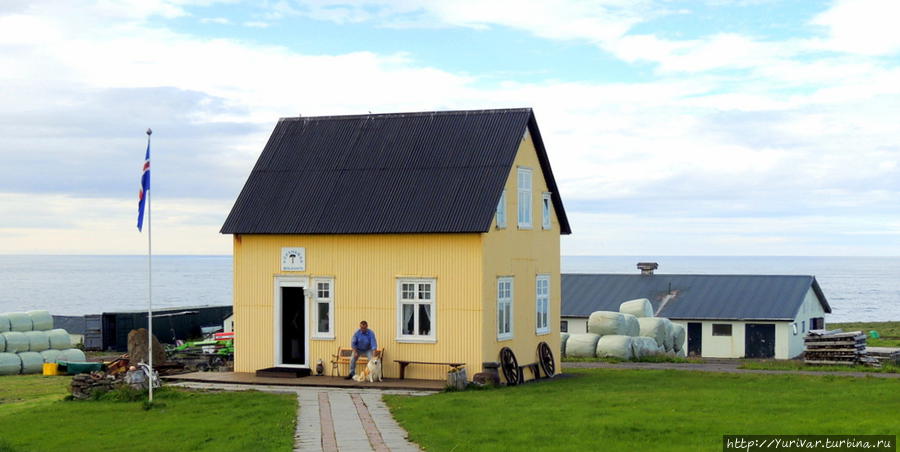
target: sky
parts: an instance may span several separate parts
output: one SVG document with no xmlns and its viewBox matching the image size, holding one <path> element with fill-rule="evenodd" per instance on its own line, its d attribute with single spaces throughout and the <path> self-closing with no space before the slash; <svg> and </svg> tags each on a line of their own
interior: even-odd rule
<svg viewBox="0 0 900 452">
<path fill-rule="evenodd" d="M 142 254 L 147 240 L 135 227 L 140 171 L 146 146 L 145 129 L 153 127 L 153 232 L 154 254 L 231 254 L 231 238 L 217 233 L 279 117 L 436 110 L 533 107 L 574 233 L 561 239 L 564 255 L 751 255 L 900 256 L 900 28 L 900 2 L 893 0 L 780 1 L 774 0 L 560 0 L 510 1 L 313 0 L 267 1 L 165 0 L 81 1 L 3 0 L 0 13 L 0 254 Z"/>
</svg>

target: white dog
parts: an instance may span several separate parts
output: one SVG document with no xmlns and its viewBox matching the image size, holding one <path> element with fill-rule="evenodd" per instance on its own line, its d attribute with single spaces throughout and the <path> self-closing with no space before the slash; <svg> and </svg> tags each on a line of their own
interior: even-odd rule
<svg viewBox="0 0 900 452">
<path fill-rule="evenodd" d="M 367 362 L 366 366 L 363 372 L 354 375 L 353 379 L 359 382 L 367 381 L 369 382 L 382 381 L 382 364 L 379 358 L 376 357 Z"/>
</svg>

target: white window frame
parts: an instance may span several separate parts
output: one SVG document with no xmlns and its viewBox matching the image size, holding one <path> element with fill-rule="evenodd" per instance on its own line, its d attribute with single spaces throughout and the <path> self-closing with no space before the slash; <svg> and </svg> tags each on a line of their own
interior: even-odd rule
<svg viewBox="0 0 900 452">
<path fill-rule="evenodd" d="M 533 205 L 532 198 L 533 184 L 532 169 L 525 167 L 517 167 L 517 224 L 520 229 L 531 229 L 533 224 Z M 524 186 L 524 181 L 527 181 L 527 187 Z"/>
<path fill-rule="evenodd" d="M 436 303 L 436 278 L 398 278 L 396 288 L 397 292 L 396 296 L 397 302 L 397 315 L 396 342 L 423 343 L 436 343 L 437 316 Z M 431 327 L 429 335 L 421 335 L 417 334 L 407 335 L 403 334 L 403 304 L 412 304 L 415 306 L 413 314 L 414 316 L 414 326 L 413 331 L 417 333 L 419 324 L 418 305 L 426 304 L 430 306 L 431 319 Z M 403 284 L 414 284 L 414 301 L 406 301 L 402 298 Z M 419 284 L 430 284 L 430 300 L 422 300 L 418 299 L 420 289 Z"/>
<path fill-rule="evenodd" d="M 536 316 L 536 334 L 539 335 L 549 334 L 550 330 L 549 324 L 550 318 L 550 275 L 537 275 L 535 282 L 535 294 Z M 545 293 L 542 293 L 541 287 L 542 283 L 546 283 L 544 289 Z M 542 323 L 542 312 L 544 315 Z"/>
<path fill-rule="evenodd" d="M 542 228 L 546 230 L 551 229 L 552 225 L 551 215 L 552 213 L 552 205 L 551 194 L 548 192 L 544 192 L 542 195 Z"/>
<path fill-rule="evenodd" d="M 499 277 L 497 280 L 497 340 L 500 341 L 511 340 L 514 336 L 514 326 L 515 322 L 514 311 L 514 277 Z M 500 321 L 505 317 L 505 312 L 509 312 L 509 331 L 503 331 Z M 501 286 L 508 283 L 508 296 L 504 288 L 501 289 Z"/>
<path fill-rule="evenodd" d="M 317 277 L 313 279 L 312 287 L 313 309 L 314 314 L 311 339 L 324 340 L 335 340 L 334 307 L 334 278 L 326 277 Z M 328 303 L 328 312 L 329 332 L 319 332 L 319 303 Z M 328 284 L 328 297 L 320 297 L 319 284 Z"/>
<path fill-rule="evenodd" d="M 496 213 L 496 224 L 498 229 L 502 229 L 507 227 L 506 197 L 506 192 L 505 188 L 502 192 L 498 205 Z"/>
</svg>

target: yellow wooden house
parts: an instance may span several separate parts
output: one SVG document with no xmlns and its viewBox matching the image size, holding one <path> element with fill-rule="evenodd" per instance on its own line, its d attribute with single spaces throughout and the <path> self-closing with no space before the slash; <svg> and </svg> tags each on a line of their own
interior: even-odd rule
<svg viewBox="0 0 900 452">
<path fill-rule="evenodd" d="M 513 109 L 284 118 L 279 121 L 220 232 L 233 235 L 234 276 L 235 371 L 252 372 L 266 368 L 311 368 L 321 359 L 327 363 L 340 346 L 347 347 L 361 320 L 367 320 L 385 351 L 383 366 L 385 378 L 399 377 L 399 361 L 430 363 L 466 363 L 469 377 L 482 370 L 483 363 L 502 362 L 506 371 L 517 363 L 522 380 L 534 378 L 535 362 L 559 370 L 560 236 L 571 231 L 532 109 Z M 447 366 L 412 364 L 406 370 L 406 378 L 446 379 Z M 539 344 L 546 343 L 543 357 L 539 355 Z"/>
</svg>

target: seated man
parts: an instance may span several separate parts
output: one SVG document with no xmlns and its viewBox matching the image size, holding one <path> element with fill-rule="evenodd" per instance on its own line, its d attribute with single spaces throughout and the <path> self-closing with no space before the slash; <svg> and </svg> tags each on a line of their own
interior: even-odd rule
<svg viewBox="0 0 900 452">
<path fill-rule="evenodd" d="M 355 374 L 357 361 L 360 353 L 364 353 L 370 362 L 373 358 L 373 353 L 377 348 L 377 342 L 374 332 L 368 329 L 367 321 L 364 320 L 360 322 L 360 327 L 354 334 L 351 341 L 352 354 L 349 366 L 349 374 L 345 379 L 352 379 Z"/>
</svg>

